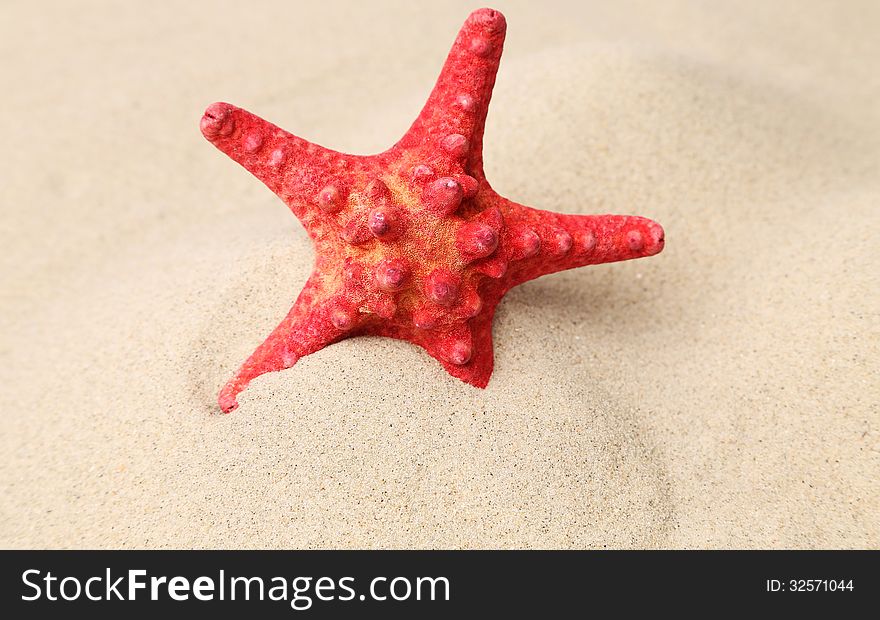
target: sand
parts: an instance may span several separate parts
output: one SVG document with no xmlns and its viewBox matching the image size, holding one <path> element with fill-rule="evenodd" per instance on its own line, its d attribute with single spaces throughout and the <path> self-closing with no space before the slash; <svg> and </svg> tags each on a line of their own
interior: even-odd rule
<svg viewBox="0 0 880 620">
<path fill-rule="evenodd" d="M 460 24 L 474 5 L 463 2 L 278 3 L 247 3 L 5 3 L 0 7 L 2 218 L 0 546 L 20 548 L 360 547 L 719 548 L 880 547 L 880 403 L 877 239 L 880 234 L 880 10 L 875 2 L 747 2 L 728 7 L 703 2 L 496 2 L 509 21 L 508 39 L 486 131 L 486 169 L 496 190 L 522 203 L 570 213 L 629 212 L 654 218 L 667 229 L 667 249 L 657 257 L 560 273 L 516 288 L 501 304 L 495 324 L 496 371 L 486 391 L 456 381 L 422 351 L 399 341 L 357 338 L 327 348 L 288 370 L 256 379 L 232 415 L 215 415 L 216 390 L 285 313 L 310 271 L 313 253 L 299 223 L 270 191 L 208 144 L 197 129 L 201 112 L 213 100 L 231 101 L 315 142 L 358 154 L 382 150 L 399 137 L 420 109 Z"/>
</svg>

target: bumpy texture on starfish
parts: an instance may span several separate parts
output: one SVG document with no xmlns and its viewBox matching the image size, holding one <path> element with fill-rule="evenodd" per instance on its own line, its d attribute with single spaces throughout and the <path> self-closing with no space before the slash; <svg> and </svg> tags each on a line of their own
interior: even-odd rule
<svg viewBox="0 0 880 620">
<path fill-rule="evenodd" d="M 500 12 L 483 8 L 471 14 L 460 31 L 426 105 L 406 135 L 390 149 L 375 156 L 356 156 L 336 152 L 303 140 L 246 111 L 225 103 L 210 104 L 201 120 L 201 130 L 207 139 L 261 180 L 289 206 L 314 241 L 317 256 L 313 272 L 287 316 L 249 358 L 220 393 L 219 404 L 224 413 L 237 408 L 237 395 L 258 375 L 291 367 L 302 357 L 349 336 L 366 334 L 400 338 L 422 347 L 455 377 L 480 388 L 487 386 L 493 367 L 492 320 L 497 304 L 510 288 L 542 275 L 576 267 L 653 255 L 664 248 L 664 230 L 657 224 L 642 217 L 609 215 L 581 216 L 548 212 L 519 205 L 495 193 L 484 176 L 482 155 L 483 131 L 506 31 L 506 21 Z"/>
</svg>

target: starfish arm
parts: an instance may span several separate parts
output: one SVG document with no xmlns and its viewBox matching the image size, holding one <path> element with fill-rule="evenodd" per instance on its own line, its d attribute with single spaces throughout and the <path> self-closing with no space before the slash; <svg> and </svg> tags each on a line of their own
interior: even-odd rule
<svg viewBox="0 0 880 620">
<path fill-rule="evenodd" d="M 458 365 L 438 356 L 431 348 L 427 349 L 430 354 L 439 360 L 449 374 L 467 383 L 479 388 L 486 388 L 494 369 L 494 350 L 492 332 L 492 319 L 494 315 L 494 305 L 469 321 L 473 353 L 472 357 L 466 364 Z"/>
<path fill-rule="evenodd" d="M 301 358 L 345 337 L 348 330 L 337 327 L 339 321 L 334 317 L 335 305 L 323 299 L 323 288 L 320 275 L 313 274 L 287 315 L 268 337 L 245 362 L 221 391 L 218 400 L 221 410 L 227 413 L 238 407 L 237 396 L 255 378 L 265 373 L 278 371 L 291 367 Z"/>
<path fill-rule="evenodd" d="M 506 21 L 500 12 L 490 9 L 478 9 L 469 16 L 462 27 L 449 53 L 436 84 L 419 116 L 397 146 L 404 149 L 414 149 L 427 144 L 434 146 L 437 153 L 449 152 L 466 157 L 466 169 L 475 176 L 483 178 L 482 151 L 483 131 L 503 47 L 506 30 Z"/>
<path fill-rule="evenodd" d="M 219 102 L 209 105 L 201 120 L 200 127 L 203 134 L 212 144 L 254 175 L 287 204 L 298 218 L 306 224 L 313 215 L 341 208 L 344 200 L 335 186 L 330 184 L 334 174 L 334 168 L 345 165 L 342 154 L 320 146 L 298 137 L 245 110 L 226 103 Z"/>
<path fill-rule="evenodd" d="M 665 240 L 663 228 L 655 222 L 644 217 L 623 215 L 573 215 L 550 212 L 527 207 L 507 201 L 505 219 L 513 223 L 512 230 L 533 231 L 539 239 L 538 250 L 531 257 L 511 262 L 511 268 L 506 279 L 508 288 L 543 275 L 589 265 L 620 261 L 650 256 L 658 253 L 664 248 Z"/>
<path fill-rule="evenodd" d="M 492 322 L 496 307 L 505 291 L 499 282 L 492 282 L 487 286 L 482 298 L 476 297 L 477 310 L 469 314 L 476 314 L 471 318 L 424 329 L 412 326 L 385 322 L 376 323 L 361 332 L 366 334 L 401 339 L 422 348 L 432 357 L 439 361 L 446 371 L 453 376 L 476 387 L 485 388 L 493 372 L 494 360 L 492 332 Z"/>
</svg>

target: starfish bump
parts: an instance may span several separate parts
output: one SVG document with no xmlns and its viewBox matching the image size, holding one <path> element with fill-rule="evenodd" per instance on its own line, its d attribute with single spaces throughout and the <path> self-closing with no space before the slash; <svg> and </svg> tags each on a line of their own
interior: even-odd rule
<svg viewBox="0 0 880 620">
<path fill-rule="evenodd" d="M 663 250 L 664 230 L 653 221 L 640 217 L 616 215 L 579 216 L 549 212 L 517 204 L 495 193 L 484 176 L 482 149 L 485 121 L 506 34 L 506 21 L 499 11 L 483 8 L 472 13 L 463 25 L 424 108 L 406 134 L 391 149 L 377 155 L 357 156 L 333 151 L 301 139 L 240 108 L 224 103 L 210 104 L 201 120 L 201 131 L 209 141 L 261 180 L 289 206 L 315 243 L 315 268 L 287 316 L 252 354 L 220 393 L 219 404 L 224 413 L 237 408 L 237 396 L 256 376 L 292 367 L 299 359 L 343 338 L 364 334 L 400 338 L 422 347 L 454 376 L 477 387 L 486 387 L 493 369 L 492 320 L 497 305 L 510 288 L 542 275 L 581 266 L 650 256 Z"/>
</svg>

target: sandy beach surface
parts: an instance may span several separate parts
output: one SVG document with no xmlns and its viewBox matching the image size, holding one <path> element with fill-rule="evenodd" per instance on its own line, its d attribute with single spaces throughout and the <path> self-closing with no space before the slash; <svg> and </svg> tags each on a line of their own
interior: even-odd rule
<svg viewBox="0 0 880 620">
<path fill-rule="evenodd" d="M 287 311 L 311 269 L 313 252 L 301 225 L 269 190 L 205 141 L 197 125 L 207 103 L 228 100 L 312 141 L 355 154 L 389 147 L 417 116 L 460 25 L 475 5 L 465 2 L 157 2 L 4 2 L 0 8 L 2 217 L 0 345 L 0 547 L 124 548 L 359 548 L 880 547 L 880 262 L 877 250 L 880 222 L 880 8 L 876 2 L 499 2 L 509 32 L 486 131 L 486 174 L 498 192 L 524 204 L 570 213 L 631 213 L 654 218 L 666 228 L 666 251 L 650 259 L 592 267 L 543 278 L 513 290 L 499 308 L 494 328 L 496 371 L 486 391 L 456 381 L 422 350 L 397 340 L 360 338 L 328 347 L 288 370 L 255 379 L 232 415 L 216 415 L 217 389 Z"/>
</svg>

